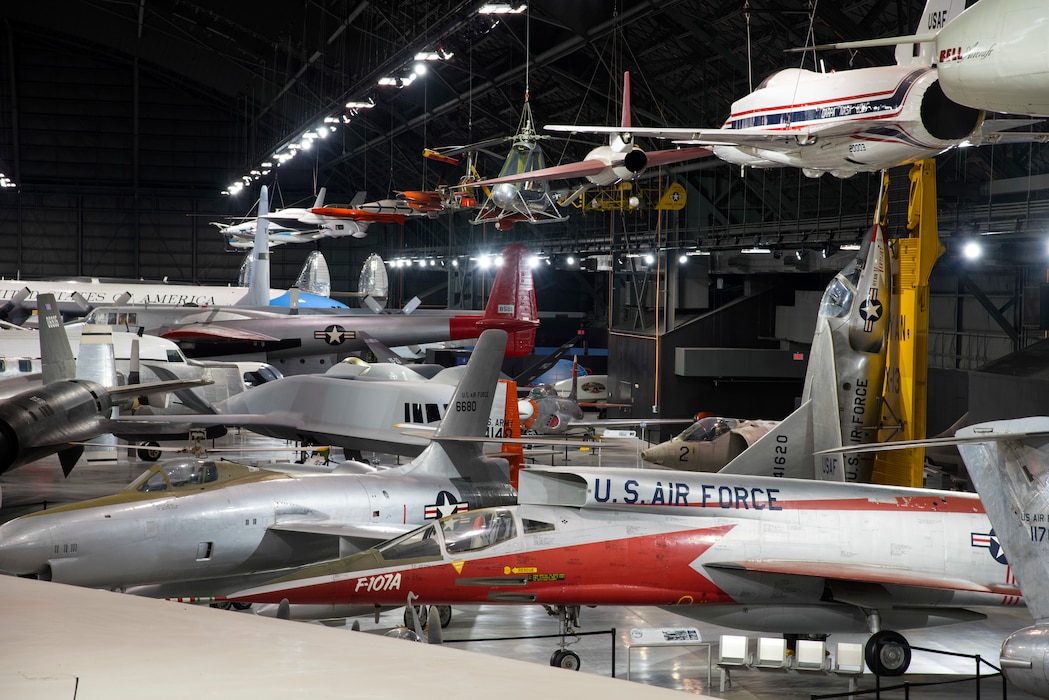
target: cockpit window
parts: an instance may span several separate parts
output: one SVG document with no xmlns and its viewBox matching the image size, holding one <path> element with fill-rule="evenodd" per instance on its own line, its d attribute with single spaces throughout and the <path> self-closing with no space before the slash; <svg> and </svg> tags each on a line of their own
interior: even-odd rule
<svg viewBox="0 0 1049 700">
<path fill-rule="evenodd" d="M 533 387 L 529 393 L 529 397 L 534 399 L 539 398 L 548 398 L 557 397 L 556 391 L 552 385 L 544 384 Z"/>
<path fill-rule="evenodd" d="M 734 419 L 718 417 L 705 417 L 696 423 L 688 430 L 683 434 L 682 439 L 686 441 L 695 442 L 707 442 L 715 440 L 738 426 L 738 421 Z"/>
<path fill-rule="evenodd" d="M 213 461 L 199 462 L 195 460 L 188 460 L 155 464 L 151 469 L 141 475 L 125 489 L 143 492 L 174 490 L 185 487 L 194 487 L 218 480 L 218 467 Z"/>
<path fill-rule="evenodd" d="M 835 318 L 845 316 L 851 308 L 854 292 L 862 270 L 857 260 L 853 261 L 834 278 L 827 288 L 822 299 L 819 311 L 820 315 L 830 318 Z"/>
<path fill-rule="evenodd" d="M 414 531 L 392 541 L 379 549 L 383 555 L 383 559 L 387 561 L 425 557 L 432 557 L 439 558 L 441 554 L 441 547 L 436 535 L 436 528 L 431 525 L 425 528 Z"/>
<path fill-rule="evenodd" d="M 511 511 L 504 509 L 484 509 L 476 511 L 468 511 L 444 518 L 440 522 L 445 541 L 445 550 L 449 553 L 459 553 L 480 550 L 515 537 L 516 529 Z"/>
</svg>

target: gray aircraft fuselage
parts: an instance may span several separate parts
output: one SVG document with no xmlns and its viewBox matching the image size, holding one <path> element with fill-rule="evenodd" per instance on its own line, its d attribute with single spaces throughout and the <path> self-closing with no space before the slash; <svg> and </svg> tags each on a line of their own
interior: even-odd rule
<svg viewBox="0 0 1049 700">
<path fill-rule="evenodd" d="M 464 509 L 515 502 L 516 495 L 508 483 L 468 483 L 463 480 L 411 474 L 398 468 L 375 474 L 328 474 L 288 475 L 226 462 L 213 463 L 217 478 L 209 483 L 171 484 L 158 464 L 119 494 L 42 511 L 7 523 L 0 527 L 0 570 L 83 586 L 114 588 L 213 578 L 271 570 L 325 560 L 357 548 L 338 536 L 340 526 L 383 528 L 423 522 Z"/>
</svg>

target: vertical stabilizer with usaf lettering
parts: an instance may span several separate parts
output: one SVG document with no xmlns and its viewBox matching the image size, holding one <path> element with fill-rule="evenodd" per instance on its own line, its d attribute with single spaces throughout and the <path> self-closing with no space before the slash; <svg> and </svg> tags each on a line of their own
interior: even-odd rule
<svg viewBox="0 0 1049 700">
<path fill-rule="evenodd" d="M 432 441 L 405 472 L 458 478 L 477 483 L 509 483 L 509 472 L 506 460 L 486 458 L 483 453 L 483 442 L 460 442 L 456 437 L 483 438 L 486 434 L 499 379 L 499 374 L 507 342 L 506 331 L 494 329 L 484 331 L 478 340 L 473 352 Z"/>
<path fill-rule="evenodd" d="M 928 0 L 915 32 L 915 36 L 931 35 L 943 28 L 948 22 L 962 13 L 965 9 L 966 0 Z M 898 65 L 907 65 L 930 66 L 936 62 L 936 45 L 932 36 L 928 42 L 914 44 L 910 43 L 897 45 L 895 52 L 896 61 Z"/>
<path fill-rule="evenodd" d="M 993 528 L 987 539 L 996 558 L 1004 554 L 1021 588 L 1026 605 L 1035 620 L 1036 625 L 1015 632 L 1006 639 L 1001 650 L 1001 668 L 1010 682 L 1038 697 L 1049 698 L 1049 588 L 1045 585 L 1049 578 L 1049 417 L 1034 417 L 973 425 L 957 432 L 957 438 L 974 442 L 960 442 L 958 448 Z"/>
<path fill-rule="evenodd" d="M 269 203 L 267 186 L 263 185 L 260 191 L 253 252 L 254 263 L 247 293 L 241 302 L 242 305 L 257 306 L 267 306 L 270 302 L 270 285 L 269 248 L 268 229 L 269 223 L 266 218 Z"/>
</svg>

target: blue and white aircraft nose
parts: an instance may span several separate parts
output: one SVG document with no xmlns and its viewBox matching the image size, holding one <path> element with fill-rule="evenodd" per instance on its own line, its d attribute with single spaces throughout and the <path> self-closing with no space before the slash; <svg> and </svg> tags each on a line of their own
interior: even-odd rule
<svg viewBox="0 0 1049 700">
<path fill-rule="evenodd" d="M 44 570 L 53 554 L 53 544 L 50 529 L 33 522 L 33 518 L 25 519 L 20 518 L 0 526 L 0 571 L 17 575 L 29 575 L 38 573 Z"/>
</svg>

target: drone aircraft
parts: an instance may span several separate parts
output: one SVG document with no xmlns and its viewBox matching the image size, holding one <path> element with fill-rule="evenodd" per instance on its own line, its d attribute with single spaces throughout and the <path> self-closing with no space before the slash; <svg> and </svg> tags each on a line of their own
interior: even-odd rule
<svg viewBox="0 0 1049 700">
<path fill-rule="evenodd" d="M 812 178 L 827 173 L 844 178 L 863 172 L 876 172 L 932 156 L 963 143 L 993 142 L 1000 139 L 1041 140 L 1043 134 L 1004 134 L 1006 130 L 1032 122 L 1003 120 L 984 123 L 982 110 L 949 99 L 940 83 L 932 41 L 918 44 L 921 49 L 912 53 L 910 42 L 897 52 L 897 65 L 825 72 L 793 68 L 780 71 L 765 79 L 755 91 L 733 103 L 727 120 L 720 129 L 704 128 L 621 127 L 550 125 L 545 129 L 562 132 L 624 134 L 624 138 L 642 136 L 672 139 L 676 143 L 710 146 L 718 158 L 743 167 L 796 167 Z M 941 26 L 961 14 L 965 0 L 929 0 L 920 21 L 920 28 Z"/>
</svg>

